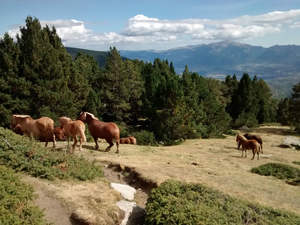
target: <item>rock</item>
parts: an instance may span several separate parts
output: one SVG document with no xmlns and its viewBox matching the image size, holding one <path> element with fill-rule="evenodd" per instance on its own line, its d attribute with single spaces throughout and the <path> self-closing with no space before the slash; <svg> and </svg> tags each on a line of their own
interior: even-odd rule
<svg viewBox="0 0 300 225">
<path fill-rule="evenodd" d="M 136 190 L 132 187 L 128 185 L 121 184 L 115 183 L 111 183 L 111 187 L 118 191 L 119 192 L 120 192 L 123 197 L 128 200 L 132 200 L 134 199 L 134 195 L 136 192 Z"/>
<path fill-rule="evenodd" d="M 283 142 L 280 146 L 280 147 L 293 148 L 300 149 L 300 139 L 296 137 L 290 136 L 286 136 Z"/>
<path fill-rule="evenodd" d="M 125 216 L 123 220 L 122 221 L 121 225 L 135 225 L 142 224 L 143 218 L 145 214 L 145 210 L 142 208 L 138 206 L 137 206 L 135 202 L 130 202 L 122 200 L 118 202 L 117 203 L 118 207 L 125 212 Z"/>
</svg>

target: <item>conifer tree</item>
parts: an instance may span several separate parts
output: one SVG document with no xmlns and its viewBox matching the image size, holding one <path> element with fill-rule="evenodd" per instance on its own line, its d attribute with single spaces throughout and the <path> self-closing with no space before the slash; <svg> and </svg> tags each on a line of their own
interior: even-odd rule
<svg viewBox="0 0 300 225">
<path fill-rule="evenodd" d="M 105 120 L 116 121 L 123 121 L 128 119 L 130 115 L 129 111 L 130 109 L 129 96 L 130 98 L 130 87 L 129 74 L 125 73 L 124 66 L 120 54 L 115 47 L 111 48 L 111 46 L 106 61 L 105 69 L 101 75 L 101 100 L 103 108 L 103 116 Z"/>
</svg>

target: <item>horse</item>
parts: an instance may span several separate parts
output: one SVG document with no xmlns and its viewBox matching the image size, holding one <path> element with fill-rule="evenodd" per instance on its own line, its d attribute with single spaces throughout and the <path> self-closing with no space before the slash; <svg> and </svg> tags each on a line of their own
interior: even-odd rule
<svg viewBox="0 0 300 225">
<path fill-rule="evenodd" d="M 54 122 L 51 118 L 47 117 L 42 117 L 38 119 L 34 120 L 28 115 L 13 115 L 12 118 L 11 125 L 11 129 L 13 130 L 21 128 L 21 129 L 29 138 L 32 134 L 32 136 L 37 138 L 39 139 L 44 138 L 46 143 L 44 147 L 47 147 L 49 141 L 53 141 L 53 148 L 57 147 L 56 146 L 56 142 L 54 132 Z"/>
<path fill-rule="evenodd" d="M 135 145 L 136 143 L 136 139 L 132 136 L 124 138 L 122 138 L 120 140 L 120 144 L 131 144 Z"/>
<path fill-rule="evenodd" d="M 260 144 L 261 148 L 261 152 L 263 153 L 263 148 L 262 144 L 263 146 L 263 141 L 261 137 L 262 136 L 257 135 L 249 134 L 251 133 L 247 133 L 243 135 L 247 140 L 255 139 L 253 140 L 255 140 Z M 240 142 L 238 145 L 238 148 L 240 148 Z"/>
<path fill-rule="evenodd" d="M 54 133 L 57 140 L 64 141 L 66 140 L 66 136 L 65 131 L 64 129 L 59 127 L 55 127 L 54 129 Z"/>
<path fill-rule="evenodd" d="M 68 142 L 68 150 L 69 148 L 69 137 L 72 136 L 73 138 L 72 152 L 70 149 L 70 153 L 74 152 L 77 141 L 78 143 L 77 135 L 80 135 L 80 145 L 79 150 L 82 151 L 82 142 L 86 142 L 85 130 L 85 126 L 83 122 L 79 120 L 73 121 L 70 118 L 66 117 L 60 117 L 59 121 L 60 123 L 60 128 L 63 129 L 64 129 Z"/>
<path fill-rule="evenodd" d="M 65 141 L 66 139 L 65 133 L 63 128 L 62 130 L 60 127 L 55 127 L 54 130 L 54 134 L 56 138 L 56 140 Z M 21 125 L 19 124 L 18 124 L 12 129 L 14 133 L 21 135 L 25 134 L 24 133 Z M 41 136 L 39 138 L 40 141 L 44 142 L 46 141 L 45 137 Z M 51 142 L 51 138 L 50 140 L 47 141 Z"/>
<path fill-rule="evenodd" d="M 116 142 L 117 149 L 116 153 L 119 153 L 120 135 L 120 131 L 118 127 L 115 123 L 109 122 L 102 122 L 91 113 L 87 112 L 82 112 L 78 117 L 77 119 L 82 121 L 88 124 L 88 128 L 90 132 L 90 133 L 94 140 L 96 145 L 95 147 L 96 151 L 99 147 L 98 142 L 97 143 L 98 138 L 103 139 L 105 139 L 109 145 L 104 152 L 108 152 L 114 144 L 113 145 L 113 140 L 117 141 Z"/>
<path fill-rule="evenodd" d="M 19 124 L 17 124 L 13 129 L 12 127 L 13 132 L 17 134 L 22 135 L 24 134 L 24 132 L 21 125 Z"/>
<path fill-rule="evenodd" d="M 248 140 L 242 135 L 238 134 L 236 138 L 236 141 L 240 143 L 242 146 L 242 156 L 240 157 L 243 157 L 243 153 L 245 150 L 245 159 L 247 156 L 247 150 L 250 150 L 251 148 L 253 155 L 252 160 L 254 159 L 255 155 L 256 154 L 257 154 L 257 158 L 259 161 L 260 144 L 255 140 L 254 139 Z"/>
</svg>

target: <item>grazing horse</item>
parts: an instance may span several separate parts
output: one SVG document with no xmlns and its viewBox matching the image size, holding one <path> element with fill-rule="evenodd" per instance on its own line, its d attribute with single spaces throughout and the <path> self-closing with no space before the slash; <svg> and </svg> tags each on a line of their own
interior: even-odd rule
<svg viewBox="0 0 300 225">
<path fill-rule="evenodd" d="M 260 144 L 261 148 L 261 153 L 263 153 L 263 148 L 262 144 L 263 146 L 263 141 L 261 137 L 262 136 L 257 135 L 249 134 L 251 133 L 247 133 L 243 135 L 247 140 L 255 139 L 253 140 L 255 140 Z M 240 148 L 240 142 L 238 145 L 238 148 Z"/>
<path fill-rule="evenodd" d="M 136 143 L 136 139 L 132 136 L 125 138 L 121 138 L 120 140 L 120 144 L 131 144 L 135 145 Z"/>
<path fill-rule="evenodd" d="M 236 138 L 236 142 L 240 143 L 242 146 L 242 156 L 240 157 L 243 157 L 244 150 L 245 152 L 245 159 L 247 156 L 247 150 L 252 150 L 253 155 L 252 160 L 254 159 L 255 155 L 256 154 L 257 154 L 257 158 L 259 161 L 259 157 L 260 147 L 259 143 L 255 140 L 254 139 L 248 140 L 242 135 L 238 134 Z"/>
<path fill-rule="evenodd" d="M 65 131 L 64 129 L 59 127 L 55 127 L 54 129 L 54 133 L 57 140 L 65 141 L 66 140 L 66 136 Z"/>
<path fill-rule="evenodd" d="M 24 134 L 22 127 L 20 124 L 17 124 L 13 129 L 12 127 L 13 132 L 17 134 L 22 135 Z"/>
<path fill-rule="evenodd" d="M 17 129 L 21 128 L 21 129 L 29 138 L 32 134 L 32 136 L 37 138 L 40 139 L 44 139 L 46 143 L 44 147 L 47 147 L 49 141 L 53 141 L 53 148 L 57 147 L 56 146 L 56 142 L 54 132 L 54 121 L 48 117 L 42 117 L 38 119 L 34 120 L 30 116 L 26 115 L 13 115 L 12 117 L 11 126 L 12 130 L 16 129 L 16 127 L 21 126 Z"/>
<path fill-rule="evenodd" d="M 76 118 L 88 124 L 88 128 L 90 132 L 92 137 L 94 138 L 95 144 L 96 144 L 95 149 L 99 149 L 98 141 L 97 143 L 98 138 L 103 139 L 105 139 L 109 145 L 106 149 L 105 151 L 109 151 L 114 144 L 113 145 L 113 140 L 115 140 L 116 141 L 117 149 L 116 153 L 120 153 L 119 152 L 120 130 L 116 124 L 111 122 L 102 122 L 92 114 L 87 112 L 83 112 Z"/>
<path fill-rule="evenodd" d="M 70 150 L 70 153 L 74 152 L 77 141 L 78 143 L 77 135 L 80 135 L 80 146 L 79 150 L 82 151 L 82 142 L 86 142 L 85 130 L 85 126 L 83 122 L 79 120 L 73 121 L 70 118 L 66 117 L 60 117 L 59 121 L 60 123 L 60 128 L 64 130 L 67 137 L 68 143 L 68 150 L 69 148 L 69 137 L 72 136 L 74 141 L 72 146 L 72 150 Z"/>
</svg>

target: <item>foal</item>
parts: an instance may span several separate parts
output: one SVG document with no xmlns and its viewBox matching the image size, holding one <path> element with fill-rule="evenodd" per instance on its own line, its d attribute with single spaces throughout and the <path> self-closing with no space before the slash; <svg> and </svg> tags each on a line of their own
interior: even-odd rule
<svg viewBox="0 0 300 225">
<path fill-rule="evenodd" d="M 245 159 L 247 156 L 247 150 L 252 150 L 253 155 L 252 160 L 254 159 L 255 155 L 256 154 L 257 154 L 257 158 L 259 161 L 260 145 L 255 139 L 248 140 L 242 135 L 238 134 L 236 138 L 236 142 L 237 142 L 242 145 L 242 156 L 240 157 L 243 157 L 244 150 L 245 152 Z"/>
<path fill-rule="evenodd" d="M 74 152 L 77 141 L 77 135 L 80 135 L 80 149 L 78 150 L 82 151 L 82 142 L 86 142 L 85 129 L 85 124 L 81 121 L 80 120 L 74 121 L 67 117 L 60 117 L 59 122 L 60 120 L 60 126 L 62 130 L 63 128 L 67 137 L 68 143 L 68 150 L 69 148 L 69 137 L 72 136 L 74 142 L 72 146 L 72 152 L 70 149 L 70 153 Z"/>
</svg>

